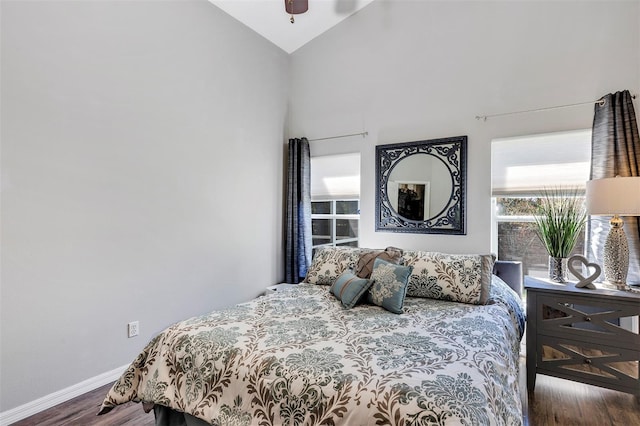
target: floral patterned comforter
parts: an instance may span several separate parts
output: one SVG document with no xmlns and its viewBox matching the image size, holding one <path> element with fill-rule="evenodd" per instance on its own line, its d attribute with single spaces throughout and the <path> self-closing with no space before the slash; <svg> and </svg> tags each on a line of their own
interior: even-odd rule
<svg viewBox="0 0 640 426">
<path fill-rule="evenodd" d="M 114 385 L 104 400 L 100 413 L 106 413 L 115 406 L 130 401 L 140 401 L 163 405 L 192 415 L 215 425 L 411 425 L 416 424 L 521 425 L 522 415 L 518 384 L 518 354 L 524 323 L 523 313 L 514 293 L 499 278 L 493 277 L 490 303 L 481 306 L 421 298 L 406 298 L 403 315 L 393 314 L 377 306 L 361 305 L 347 311 L 325 286 L 305 284 L 226 309 L 175 324 L 153 339 Z"/>
</svg>

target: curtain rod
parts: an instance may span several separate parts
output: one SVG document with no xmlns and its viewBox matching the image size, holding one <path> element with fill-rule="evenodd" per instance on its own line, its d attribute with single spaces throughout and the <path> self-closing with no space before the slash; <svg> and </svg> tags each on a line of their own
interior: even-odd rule
<svg viewBox="0 0 640 426">
<path fill-rule="evenodd" d="M 309 139 L 309 142 L 316 141 L 326 140 L 340 138 L 355 136 L 362 136 L 363 138 L 367 136 L 369 132 L 365 131 L 364 132 L 349 134 L 335 136 L 312 139 Z"/>
<path fill-rule="evenodd" d="M 527 113 L 538 112 L 557 109 L 566 108 L 585 105 L 594 104 L 604 105 L 605 102 L 603 98 L 593 101 L 562 105 L 535 109 L 516 111 L 503 113 L 475 116 L 476 120 L 481 120 L 485 121 L 489 118 L 499 117 L 504 116 Z M 636 95 L 631 95 L 632 99 L 636 99 Z"/>
</svg>

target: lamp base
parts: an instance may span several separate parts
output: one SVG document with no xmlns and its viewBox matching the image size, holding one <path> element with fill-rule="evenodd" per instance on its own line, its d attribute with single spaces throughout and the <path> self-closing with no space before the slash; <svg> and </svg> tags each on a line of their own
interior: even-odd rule
<svg viewBox="0 0 640 426">
<path fill-rule="evenodd" d="M 639 293 L 640 295 L 640 288 L 636 287 L 633 287 L 626 284 L 619 285 L 610 283 L 611 282 L 604 282 L 600 283 L 602 287 L 602 288 L 635 293 Z"/>
<path fill-rule="evenodd" d="M 617 214 L 610 220 L 611 228 L 606 240 L 604 248 L 604 263 L 603 267 L 606 281 L 619 289 L 626 287 L 626 281 L 629 264 L 629 251 L 627 239 L 623 229 L 624 222 Z"/>
<path fill-rule="evenodd" d="M 618 283 L 612 283 L 608 281 L 606 281 L 601 283 L 601 284 L 604 288 L 617 290 L 624 291 L 631 291 L 631 287 L 629 286 L 625 283 L 620 284 Z"/>
</svg>

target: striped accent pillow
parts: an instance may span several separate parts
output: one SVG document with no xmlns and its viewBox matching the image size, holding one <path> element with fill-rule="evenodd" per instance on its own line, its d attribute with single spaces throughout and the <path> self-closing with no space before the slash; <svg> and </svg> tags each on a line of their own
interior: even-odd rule
<svg viewBox="0 0 640 426">
<path fill-rule="evenodd" d="M 330 290 L 334 296 L 336 296 L 342 303 L 345 308 L 350 309 L 356 305 L 364 293 L 368 290 L 371 285 L 371 281 L 367 279 L 361 278 L 349 270 L 341 274 L 332 285 Z"/>
</svg>

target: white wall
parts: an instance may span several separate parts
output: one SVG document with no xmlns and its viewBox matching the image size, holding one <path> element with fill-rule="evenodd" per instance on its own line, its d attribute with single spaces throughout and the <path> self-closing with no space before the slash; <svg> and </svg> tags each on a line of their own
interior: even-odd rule
<svg viewBox="0 0 640 426">
<path fill-rule="evenodd" d="M 19 2 L 1 1 L 2 149 L 0 328 L 0 413 L 129 362 L 154 333 L 182 318 L 254 297 L 267 285 L 282 279 L 282 226 L 283 146 L 288 98 L 292 105 L 290 135 L 314 138 L 368 130 L 369 137 L 311 142 L 313 155 L 360 151 L 362 156 L 362 246 L 394 246 L 458 252 L 488 252 L 490 245 L 490 140 L 494 138 L 591 127 L 591 106 L 477 121 L 474 116 L 593 100 L 609 92 L 626 89 L 640 94 L 640 6 L 638 2 L 460 2 L 376 1 L 293 54 L 291 58 L 205 1 L 157 2 Z M 468 236 L 410 235 L 374 232 L 374 145 L 468 134 L 469 138 Z M 126 339 L 126 322 L 140 320 L 141 337 Z"/>
<path fill-rule="evenodd" d="M 490 252 L 490 142 L 492 138 L 588 128 L 592 125 L 593 107 L 587 106 L 477 121 L 474 116 L 590 101 L 607 93 L 627 89 L 638 95 L 640 69 L 639 2 L 505 2 L 386 1 L 378 0 L 336 27 L 292 54 L 292 134 L 314 138 L 367 130 L 370 136 L 317 142 L 311 148 L 317 153 L 361 151 L 361 245 L 367 247 L 393 246 L 453 252 Z M 467 236 L 446 236 L 374 232 L 375 145 L 446 137 L 469 135 Z"/>
<path fill-rule="evenodd" d="M 130 362 L 152 336 L 172 322 L 255 297 L 268 285 L 282 280 L 283 157 L 287 111 L 289 56 L 206 1 L 140 2 L 2 1 L 2 189 L 0 413 Z M 127 340 L 126 323 L 139 319 L 141 336 Z"/>
</svg>

